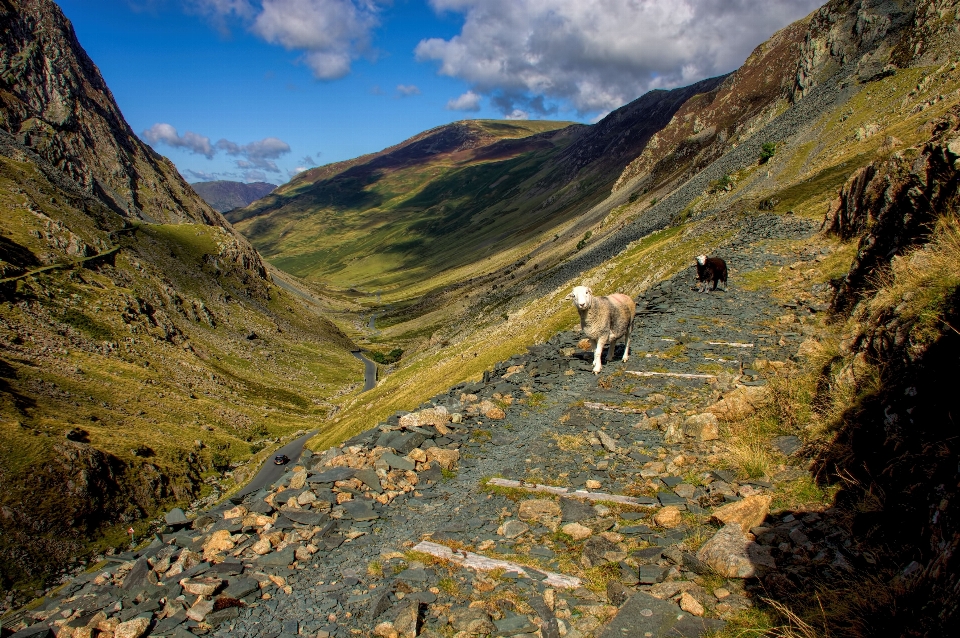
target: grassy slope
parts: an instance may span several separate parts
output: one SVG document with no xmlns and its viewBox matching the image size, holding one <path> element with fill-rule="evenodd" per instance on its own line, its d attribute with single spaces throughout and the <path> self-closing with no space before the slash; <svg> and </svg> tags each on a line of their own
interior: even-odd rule
<svg viewBox="0 0 960 638">
<path fill-rule="evenodd" d="M 100 251 L 118 242 L 122 246 L 113 263 L 52 270 L 3 284 L 0 299 L 0 471 L 3 482 L 2 505 L 35 518 L 38 526 L 65 543 L 71 536 L 69 522 L 46 506 L 74 508 L 70 494 L 37 488 L 35 474 L 65 465 L 60 447 L 68 430 L 82 430 L 90 447 L 116 459 L 128 500 L 114 503 L 120 511 L 97 513 L 109 519 L 125 513 L 138 529 L 157 506 L 189 501 L 205 489 L 196 479 L 197 471 L 207 477 L 218 464 L 249 462 L 233 471 L 238 480 L 256 468 L 253 453 L 292 433 L 317 427 L 332 410 L 339 396 L 360 390 L 363 367 L 350 353 L 352 342 L 299 296 L 249 275 L 222 252 L 233 240 L 224 229 L 203 225 L 140 225 L 136 231 L 110 236 L 105 230 L 122 228 L 123 221 L 94 201 L 57 189 L 32 164 L 0 156 L 0 279 L 47 264 L 73 261 L 63 248 L 72 235 Z M 105 529 L 91 530 L 93 536 L 113 543 L 123 538 Z M 158 479 L 145 493 L 138 476 L 156 471 Z M 5 584 L 28 575 L 3 567 Z M 21 568 L 35 568 L 44 558 L 35 556 Z M 75 545 L 66 556 L 78 554 Z"/>
<path fill-rule="evenodd" d="M 254 240 L 257 247 L 276 267 L 311 280 L 320 280 L 335 287 L 361 286 L 380 289 L 420 280 L 439 269 L 466 264 L 498 241 L 523 242 L 537 219 L 514 215 L 508 224 L 499 223 L 502 211 L 497 205 L 506 193 L 517 190 L 536 172 L 544 157 L 554 154 L 566 141 L 510 144 L 494 157 L 483 155 L 493 143 L 503 140 L 516 140 L 570 125 L 563 122 L 510 122 L 475 122 L 482 147 L 388 162 L 387 166 L 352 177 L 358 170 L 337 172 L 314 184 L 301 177 L 273 195 L 285 202 L 266 216 L 257 215 L 236 221 L 237 228 Z M 528 202 L 529 209 L 546 195 Z M 345 190 L 352 194 L 345 200 L 341 195 Z M 234 219 L 249 214 L 241 210 Z M 357 180 L 364 181 L 358 191 Z M 402 147 L 393 154 L 402 155 Z"/>
<path fill-rule="evenodd" d="M 769 197 L 780 200 L 774 210 L 822 219 L 827 203 L 836 197 L 838 187 L 860 166 L 925 138 L 929 134 L 925 126 L 957 101 L 958 76 L 947 67 L 906 69 L 893 76 L 864 85 L 849 101 L 826 113 L 802 135 L 780 146 L 774 159 L 766 165 L 746 167 L 733 192 L 701 195 L 704 209 L 723 210 L 729 207 L 740 211 Z M 470 290 L 471 298 L 436 304 L 432 315 L 418 316 L 392 327 L 380 339 L 393 345 L 402 341 L 404 332 L 431 332 L 467 316 L 467 327 L 445 347 L 432 346 L 405 361 L 397 372 L 386 378 L 375 390 L 360 396 L 336 421 L 338 425 L 310 442 L 317 450 L 371 426 L 395 410 L 410 409 L 431 396 L 459 382 L 476 378 L 487 368 L 560 330 L 576 326 L 575 312 L 561 301 L 568 288 L 561 287 L 548 297 L 528 300 L 521 311 L 504 320 L 494 308 L 484 313 L 472 299 L 481 298 L 488 289 Z M 709 218 L 653 235 L 598 268 L 583 274 L 582 281 L 594 281 L 605 290 L 620 290 L 635 294 L 688 265 L 689 255 L 698 253 L 704 236 L 709 236 Z M 820 276 L 824 282 L 845 272 L 854 248 L 843 245 L 826 263 Z M 607 208 L 612 217 L 628 219 L 642 214 L 648 203 L 641 201 Z M 772 285 L 783 276 L 779 273 L 739 273 L 750 285 Z M 884 127 L 858 141 L 858 129 L 872 123 L 889 123 Z M 915 114 L 918 106 L 939 95 L 950 96 Z M 923 77 L 929 77 L 922 92 L 913 90 Z M 514 288 L 522 295 L 522 275 Z M 568 243 L 556 250 L 570 252 Z M 510 263 L 510 258 L 501 258 L 498 263 Z"/>
</svg>

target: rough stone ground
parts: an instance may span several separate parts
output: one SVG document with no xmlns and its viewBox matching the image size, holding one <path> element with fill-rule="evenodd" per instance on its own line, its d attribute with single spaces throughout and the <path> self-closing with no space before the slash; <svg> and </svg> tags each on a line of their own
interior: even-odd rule
<svg viewBox="0 0 960 638">
<path fill-rule="evenodd" d="M 189 522 L 172 514 L 170 532 L 146 549 L 112 558 L 116 562 L 70 583 L 32 613 L 34 636 L 54 625 L 61 636 L 121 635 L 270 637 L 375 635 L 384 636 L 699 636 L 724 626 L 724 619 L 752 605 L 759 587 L 768 591 L 847 568 L 842 533 L 818 527 L 821 517 L 766 514 L 776 485 L 803 477 L 796 436 L 775 438 L 778 465 L 772 475 L 749 479 L 729 465 L 722 418 L 762 398 L 766 379 L 754 361 L 787 362 L 804 342 L 806 326 L 792 318 L 824 310 L 816 303 L 780 305 L 764 290 L 753 292 L 738 286 L 737 273 L 823 258 L 817 250 L 769 252 L 770 240 L 795 240 L 813 235 L 813 224 L 790 216 L 756 215 L 718 251 L 731 267 L 729 292 L 696 293 L 692 268 L 652 288 L 639 300 L 629 362 L 608 361 L 599 377 L 591 373 L 591 353 L 577 350 L 578 332 L 565 332 L 500 364 L 480 382 L 462 385 L 323 454 L 305 456 L 272 488 L 251 495 L 236 509 L 229 503 Z M 630 505 L 486 485 L 490 477 L 633 497 Z M 459 565 L 468 552 L 517 564 L 480 572 Z M 424 552 L 422 539 L 457 550 L 444 561 Z M 580 578 L 569 587 L 548 572 Z"/>
</svg>

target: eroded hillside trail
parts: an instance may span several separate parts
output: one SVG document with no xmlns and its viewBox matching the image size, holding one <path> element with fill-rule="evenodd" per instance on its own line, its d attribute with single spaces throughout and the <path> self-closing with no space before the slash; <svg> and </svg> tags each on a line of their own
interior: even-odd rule
<svg viewBox="0 0 960 638">
<path fill-rule="evenodd" d="M 825 257 L 812 241 L 817 224 L 788 215 L 759 215 L 747 217 L 717 251 L 732 267 L 729 292 L 696 293 L 692 267 L 652 287 L 639 300 L 630 361 L 607 362 L 600 376 L 591 373 L 591 353 L 576 350 L 578 331 L 563 332 L 496 366 L 482 381 L 457 386 L 411 413 L 401 414 L 319 455 L 308 452 L 274 486 L 249 495 L 241 506 L 223 505 L 190 521 L 167 518 L 173 527 L 147 548 L 111 558 L 107 567 L 71 582 L 33 613 L 40 625 L 69 625 L 177 636 L 210 633 L 216 636 L 461 636 L 704 636 L 783 588 L 802 587 L 850 568 L 850 541 L 820 513 L 802 514 L 770 507 L 774 492 L 788 482 L 809 480 L 795 436 L 780 436 L 770 452 L 777 462 L 748 476 L 732 462 L 726 422 L 762 398 L 766 361 L 772 370 L 797 354 L 807 325 L 795 317 L 824 310 L 818 303 L 780 303 L 761 287 L 740 285 L 738 273 L 797 267 Z"/>
</svg>

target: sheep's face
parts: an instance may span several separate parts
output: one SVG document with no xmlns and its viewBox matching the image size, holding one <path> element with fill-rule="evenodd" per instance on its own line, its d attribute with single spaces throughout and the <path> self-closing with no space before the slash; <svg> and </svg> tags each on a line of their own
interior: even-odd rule
<svg viewBox="0 0 960 638">
<path fill-rule="evenodd" d="M 706 255 L 700 255 L 696 257 L 696 259 L 697 263 L 701 266 L 705 265 L 707 259 Z"/>
<path fill-rule="evenodd" d="M 573 300 L 575 307 L 579 310 L 585 310 L 590 307 L 592 298 L 592 291 L 589 287 L 583 286 L 576 286 L 568 297 Z"/>
</svg>

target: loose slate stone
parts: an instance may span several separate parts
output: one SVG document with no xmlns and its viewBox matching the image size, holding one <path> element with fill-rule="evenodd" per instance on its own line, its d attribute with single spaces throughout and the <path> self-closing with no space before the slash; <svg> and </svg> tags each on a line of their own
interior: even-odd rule
<svg viewBox="0 0 960 638">
<path fill-rule="evenodd" d="M 661 491 L 657 493 L 657 498 L 662 506 L 671 506 L 669 505 L 677 506 L 686 504 L 686 500 L 680 497 L 676 494 L 672 492 Z"/>
<path fill-rule="evenodd" d="M 259 582 L 251 578 L 242 578 L 235 580 L 231 580 L 227 588 L 222 592 L 224 596 L 231 598 L 239 599 L 253 593 L 259 589 Z"/>
<path fill-rule="evenodd" d="M 289 565 L 295 561 L 295 547 L 291 545 L 282 550 L 261 556 L 257 562 L 262 566 L 271 566 L 284 567 Z"/>
<path fill-rule="evenodd" d="M 496 628 L 493 636 L 514 636 L 520 634 L 533 633 L 537 631 L 538 627 L 526 615 L 513 615 L 493 622 Z"/>
<path fill-rule="evenodd" d="M 318 526 L 323 524 L 328 519 L 328 515 L 324 513 L 315 512 L 307 510 L 291 510 L 284 512 L 284 516 L 295 523 L 311 526 Z"/>
<path fill-rule="evenodd" d="M 186 525 L 189 521 L 181 508 L 173 508 L 170 512 L 166 513 L 164 519 L 167 525 L 174 526 Z"/>
<path fill-rule="evenodd" d="M 147 576 L 151 569 L 148 561 L 146 557 L 141 557 L 136 562 L 131 570 L 125 578 L 122 587 L 125 591 L 130 591 L 136 588 L 147 584 Z"/>
<path fill-rule="evenodd" d="M 400 580 L 414 582 L 425 582 L 428 580 L 429 576 L 425 569 L 419 568 L 409 568 L 397 575 L 397 579 Z"/>
<path fill-rule="evenodd" d="M 378 519 L 380 515 L 376 513 L 373 508 L 373 502 L 369 500 L 351 500 L 343 503 L 345 514 L 348 518 L 357 521 L 366 521 Z"/>
<path fill-rule="evenodd" d="M 268 503 L 262 499 L 257 499 L 248 506 L 248 510 L 252 513 L 267 515 L 273 512 L 274 508 Z"/>
<path fill-rule="evenodd" d="M 657 565 L 645 564 L 647 565 L 640 565 L 638 569 L 638 575 L 639 583 L 643 585 L 649 585 L 658 583 L 663 581 L 668 570 L 667 568 Z"/>
<path fill-rule="evenodd" d="M 774 437 L 771 441 L 774 447 L 786 456 L 792 455 L 802 447 L 802 442 L 798 437 L 790 435 Z"/>
<path fill-rule="evenodd" d="M 307 483 L 333 483 L 339 481 L 347 480 L 353 477 L 356 471 L 352 468 L 338 467 L 307 477 Z"/>
<path fill-rule="evenodd" d="M 379 478 L 377 475 L 375 470 L 370 469 L 356 470 L 354 477 L 358 479 L 373 491 L 379 494 L 383 493 L 383 489 Z"/>
<path fill-rule="evenodd" d="M 48 625 L 35 625 L 19 631 L 11 635 L 9 638 L 44 638 L 53 637 L 53 634 Z"/>
<path fill-rule="evenodd" d="M 683 478 L 678 476 L 667 476 L 660 479 L 667 487 L 673 488 L 682 483 L 683 483 Z"/>
<path fill-rule="evenodd" d="M 237 607 L 226 607 L 226 608 L 210 613 L 204 618 L 204 622 L 216 628 L 223 623 L 230 620 L 235 619 L 239 616 L 239 611 Z"/>
<path fill-rule="evenodd" d="M 596 511 L 592 505 L 575 499 L 564 498 L 560 498 L 559 502 L 561 510 L 561 517 L 563 522 L 578 522 L 596 516 Z"/>
<path fill-rule="evenodd" d="M 599 635 L 599 638 L 623 638 L 623 636 L 677 636 L 685 638 L 697 638 L 709 632 L 718 630 L 726 624 L 722 621 L 695 617 L 679 610 L 673 601 L 663 601 L 643 592 L 637 592 L 622 606 L 617 614 Z"/>
<path fill-rule="evenodd" d="M 395 454 L 387 452 L 382 455 L 380 460 L 388 464 L 392 468 L 407 471 L 411 471 L 415 469 L 415 464 L 408 460 Z"/>
</svg>

